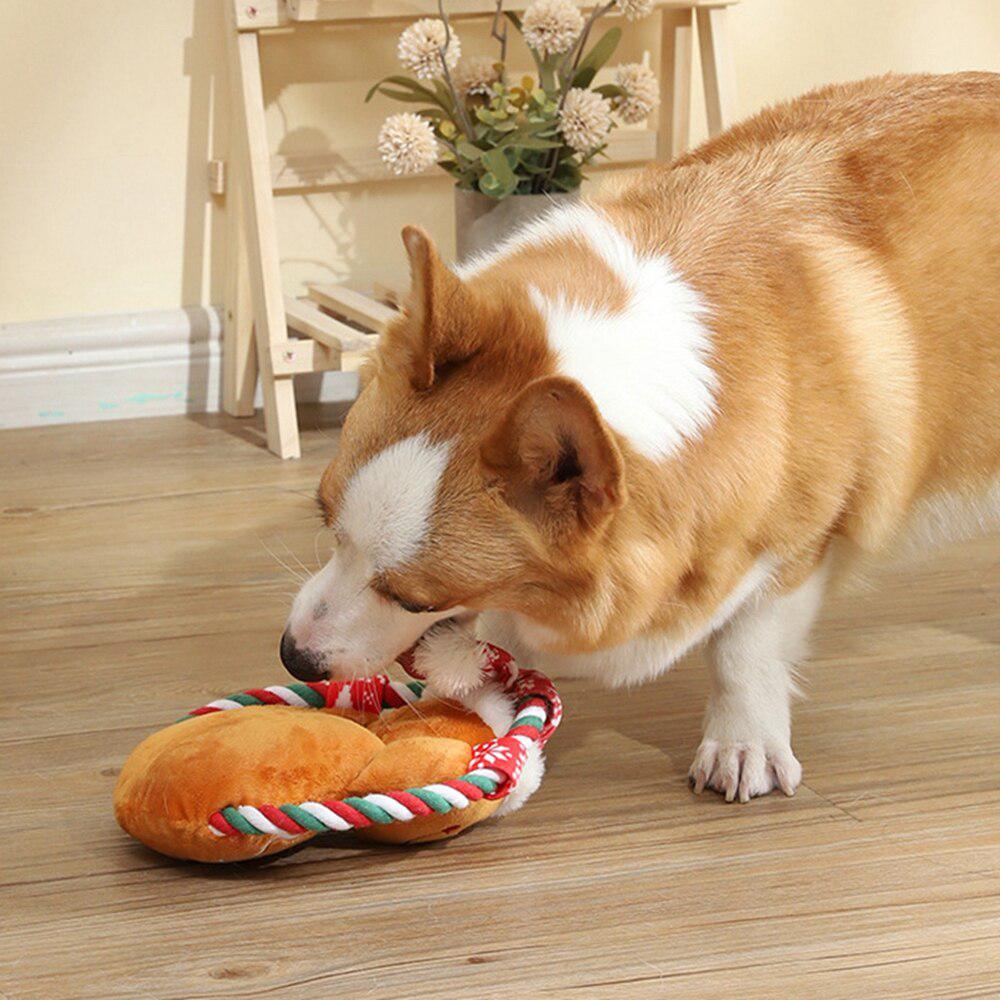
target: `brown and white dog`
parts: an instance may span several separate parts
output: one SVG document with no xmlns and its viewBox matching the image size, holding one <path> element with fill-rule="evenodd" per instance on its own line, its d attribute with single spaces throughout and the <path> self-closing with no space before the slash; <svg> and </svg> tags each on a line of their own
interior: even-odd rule
<svg viewBox="0 0 1000 1000">
<path fill-rule="evenodd" d="M 298 677 L 371 673 L 383 669 L 434 625 L 479 614 L 479 631 L 554 675 L 581 675 L 616 686 L 655 678 L 697 643 L 707 639 L 712 685 L 692 782 L 744 800 L 779 787 L 791 795 L 802 776 L 789 735 L 793 672 L 831 576 L 915 539 L 922 544 L 996 523 L 1000 507 L 1000 75 L 970 73 L 943 77 L 890 77 L 826 88 L 757 115 L 667 166 L 650 167 L 594 203 L 555 210 L 489 255 L 454 270 L 445 266 L 423 231 L 403 230 L 414 281 L 407 308 L 381 340 L 317 496 L 336 543 L 331 560 L 296 597 L 282 645 L 284 663 Z M 443 656 L 433 680 L 444 691 L 460 692 L 475 683 L 460 659 Z"/>
</svg>

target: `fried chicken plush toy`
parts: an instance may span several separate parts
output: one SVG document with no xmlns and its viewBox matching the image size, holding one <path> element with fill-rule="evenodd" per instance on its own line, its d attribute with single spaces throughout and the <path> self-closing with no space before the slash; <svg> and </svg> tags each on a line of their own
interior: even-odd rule
<svg viewBox="0 0 1000 1000">
<path fill-rule="evenodd" d="M 450 837 L 492 815 L 517 809 L 539 785 L 543 768 L 541 750 L 562 714 L 558 697 L 548 680 L 534 671 L 519 671 L 507 653 L 487 643 L 474 643 L 469 653 L 481 660 L 482 684 L 457 702 L 423 695 L 423 683 L 392 681 L 384 676 L 345 682 L 321 682 L 254 689 L 217 700 L 142 741 L 121 770 L 113 799 L 119 826 L 146 845 L 168 856 L 209 862 L 239 861 L 279 852 L 323 832 L 353 830 L 361 837 L 392 843 L 419 843 Z"/>
</svg>

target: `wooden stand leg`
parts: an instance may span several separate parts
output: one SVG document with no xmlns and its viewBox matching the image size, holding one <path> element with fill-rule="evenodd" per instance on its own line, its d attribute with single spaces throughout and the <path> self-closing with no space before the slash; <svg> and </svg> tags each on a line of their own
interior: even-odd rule
<svg viewBox="0 0 1000 1000">
<path fill-rule="evenodd" d="M 248 417 L 254 414 L 254 396 L 257 379 L 257 362 L 253 334 L 253 314 L 243 221 L 242 188 L 238 177 L 234 177 L 229 190 L 226 203 L 228 240 L 226 296 L 223 320 L 223 365 L 222 370 L 223 410 L 234 417 Z"/>
<path fill-rule="evenodd" d="M 255 32 L 238 33 L 231 25 L 230 37 L 234 101 L 234 132 L 238 137 L 232 158 L 235 166 L 238 162 L 245 215 L 246 242 L 258 361 L 261 379 L 268 448 L 283 459 L 301 456 L 292 375 L 275 375 L 273 359 L 289 344 L 284 308 L 271 181 L 270 160 L 264 111 L 258 38 Z"/>
<path fill-rule="evenodd" d="M 665 9 L 661 11 L 661 48 L 660 65 L 661 99 L 658 127 L 658 159 L 668 161 L 686 151 L 690 143 L 690 116 L 693 61 L 693 36 L 692 9 Z"/>
<path fill-rule="evenodd" d="M 727 9 L 723 7 L 697 9 L 697 22 L 709 134 L 713 136 L 730 126 L 736 120 L 736 82 Z"/>
</svg>

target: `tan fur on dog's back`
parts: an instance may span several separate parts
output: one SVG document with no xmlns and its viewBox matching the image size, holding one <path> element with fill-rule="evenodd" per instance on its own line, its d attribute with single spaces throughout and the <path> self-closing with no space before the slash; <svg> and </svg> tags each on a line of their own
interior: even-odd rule
<svg viewBox="0 0 1000 1000">
<path fill-rule="evenodd" d="M 830 124 L 847 129 L 837 159 L 847 187 L 843 237 L 870 252 L 869 260 L 881 269 L 887 296 L 898 295 L 901 318 L 911 335 L 922 417 L 917 448 L 925 453 L 915 473 L 920 488 L 932 488 L 997 468 L 1000 395 L 996 391 L 1000 353 L 1000 130 L 1000 77 L 990 74 L 964 74 L 956 77 L 882 78 L 855 88 L 830 88 L 797 102 L 797 109 L 820 110 L 822 96 L 844 105 Z M 818 252 L 819 264 L 845 270 L 851 265 Z M 879 351 L 878 336 L 868 336 L 872 355 Z"/>
<path fill-rule="evenodd" d="M 736 520 L 745 526 L 758 516 L 769 522 L 746 540 L 783 555 L 789 582 L 804 572 L 835 530 L 869 551 L 883 546 L 902 528 L 914 498 L 935 492 L 985 489 L 999 468 L 1000 350 L 1000 81 L 988 73 L 953 77 L 887 78 L 825 89 L 758 115 L 665 169 L 648 169 L 604 206 L 641 247 L 664 247 L 682 274 L 713 305 L 715 342 L 723 375 L 721 418 L 687 463 L 707 466 L 694 491 L 698 497 L 741 493 Z M 754 466 L 770 486 L 780 465 L 784 487 L 753 502 L 753 483 L 718 483 Z M 755 459 L 739 453 L 741 443 L 754 449 Z"/>
<path fill-rule="evenodd" d="M 904 426 L 911 403 L 920 407 L 919 425 L 896 433 L 913 436 L 911 486 L 919 490 L 950 486 L 997 470 L 1000 415 L 1000 217 L 1000 76 L 970 73 L 946 77 L 884 77 L 856 84 L 827 87 L 767 111 L 704 146 L 676 164 L 709 163 L 750 151 L 759 172 L 766 175 L 769 162 L 801 175 L 805 162 L 824 188 L 795 209 L 801 217 L 790 225 L 790 238 L 815 224 L 815 236 L 807 233 L 820 303 L 828 307 L 833 336 L 842 329 L 861 339 L 855 365 L 884 360 L 883 386 L 877 408 L 898 413 Z"/>
</svg>

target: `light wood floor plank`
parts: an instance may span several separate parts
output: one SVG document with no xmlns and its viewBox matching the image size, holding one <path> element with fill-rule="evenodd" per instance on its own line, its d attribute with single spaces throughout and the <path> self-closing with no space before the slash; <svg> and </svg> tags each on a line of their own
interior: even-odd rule
<svg viewBox="0 0 1000 1000">
<path fill-rule="evenodd" d="M 566 718 L 550 747 L 546 784 L 522 812 L 448 843 L 417 849 L 374 848 L 331 836 L 269 864 L 215 868 L 165 861 L 126 839 L 109 811 L 113 784 L 127 752 L 148 732 L 212 697 L 283 676 L 274 651 L 296 575 L 315 567 L 323 554 L 311 493 L 337 438 L 334 429 L 305 430 L 302 461 L 279 463 L 261 449 L 259 428 L 225 418 L 198 416 L 0 433 L 0 779 L 6 808 L 0 830 L 0 992 L 13 997 L 198 996 L 567 997 L 984 997 L 1000 991 L 1000 538 L 951 547 L 920 567 L 880 572 L 874 590 L 837 597 L 824 612 L 805 677 L 809 698 L 796 708 L 796 746 L 807 776 L 795 799 L 773 796 L 741 807 L 689 792 L 684 776 L 697 738 L 706 683 L 696 656 L 647 688 L 612 693 L 564 682 Z M 318 408 L 302 420 L 307 429 L 330 417 Z"/>
</svg>

